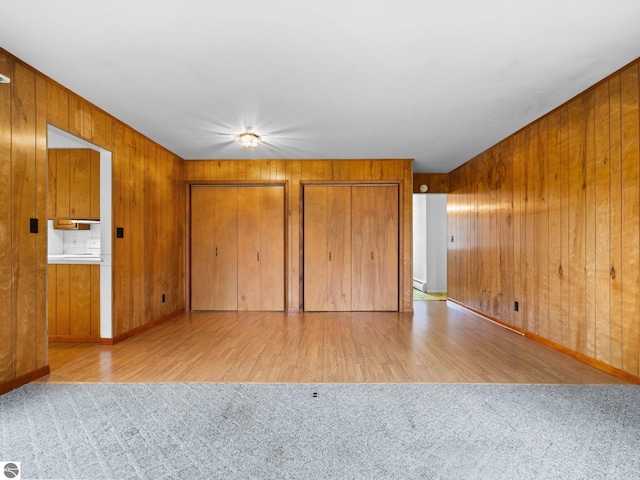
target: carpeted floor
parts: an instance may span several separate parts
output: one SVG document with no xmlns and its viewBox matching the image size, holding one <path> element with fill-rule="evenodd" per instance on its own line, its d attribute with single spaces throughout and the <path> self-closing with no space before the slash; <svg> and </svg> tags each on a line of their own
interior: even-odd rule
<svg viewBox="0 0 640 480">
<path fill-rule="evenodd" d="M 447 296 L 446 292 L 440 293 L 426 293 L 414 288 L 413 291 L 413 301 L 429 301 L 434 300 L 439 301 L 446 300 Z"/>
<path fill-rule="evenodd" d="M 0 397 L 0 460 L 21 462 L 22 478 L 114 478 L 183 479 L 284 478 L 415 479 L 631 479 L 640 476 L 640 386 L 572 386 L 387 384 L 382 385 L 294 384 L 31 384 Z"/>
</svg>

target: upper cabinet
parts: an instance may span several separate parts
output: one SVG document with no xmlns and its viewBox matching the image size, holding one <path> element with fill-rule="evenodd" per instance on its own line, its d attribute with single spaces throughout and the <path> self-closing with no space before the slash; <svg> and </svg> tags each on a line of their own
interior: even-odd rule
<svg viewBox="0 0 640 480">
<path fill-rule="evenodd" d="M 48 219 L 90 219 L 99 220 L 100 216 L 100 153 L 91 149 L 48 149 L 48 173 L 49 177 L 48 198 Z"/>
</svg>

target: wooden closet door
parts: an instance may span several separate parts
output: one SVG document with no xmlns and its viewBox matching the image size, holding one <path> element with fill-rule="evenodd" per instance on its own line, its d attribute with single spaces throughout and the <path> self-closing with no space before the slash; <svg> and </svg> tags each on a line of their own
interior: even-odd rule
<svg viewBox="0 0 640 480">
<path fill-rule="evenodd" d="M 352 191 L 352 242 L 351 259 L 352 281 L 352 311 L 398 311 L 398 188 L 394 186 L 353 186 Z"/>
<path fill-rule="evenodd" d="M 351 309 L 351 270 L 350 266 L 351 234 L 350 228 L 351 206 L 349 186 L 305 186 L 304 191 L 304 311 L 347 311 Z"/>
<path fill-rule="evenodd" d="M 270 187 L 259 187 L 261 212 L 260 219 L 260 255 L 261 289 L 260 310 L 273 311 L 283 311 L 285 299 L 285 246 L 284 239 L 285 232 L 284 209 L 284 186 L 272 186 Z"/>
<path fill-rule="evenodd" d="M 260 192 L 258 187 L 238 187 L 238 209 L 239 213 L 238 220 L 238 310 L 244 310 L 253 311 L 260 310 L 261 286 L 261 278 L 259 258 L 260 246 L 260 217 L 261 213 L 260 200 Z"/>
<path fill-rule="evenodd" d="M 237 187 L 202 187 L 198 186 L 191 189 L 191 310 L 237 310 Z"/>
<path fill-rule="evenodd" d="M 214 301 L 216 310 L 236 310 L 238 302 L 238 219 L 238 200 L 237 187 L 211 187 L 214 191 L 214 214 L 215 218 L 214 245 Z"/>
<path fill-rule="evenodd" d="M 238 310 L 261 311 L 284 311 L 284 186 L 257 186 L 255 187 L 238 187 Z"/>
</svg>

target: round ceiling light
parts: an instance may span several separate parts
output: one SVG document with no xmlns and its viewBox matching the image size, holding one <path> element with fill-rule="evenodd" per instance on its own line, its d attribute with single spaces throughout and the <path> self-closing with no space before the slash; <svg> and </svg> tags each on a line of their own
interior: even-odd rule
<svg viewBox="0 0 640 480">
<path fill-rule="evenodd" d="M 252 148 L 257 146 L 261 140 L 260 136 L 252 132 L 245 132 L 237 136 L 237 137 L 240 144 L 244 147 L 248 148 Z"/>
</svg>

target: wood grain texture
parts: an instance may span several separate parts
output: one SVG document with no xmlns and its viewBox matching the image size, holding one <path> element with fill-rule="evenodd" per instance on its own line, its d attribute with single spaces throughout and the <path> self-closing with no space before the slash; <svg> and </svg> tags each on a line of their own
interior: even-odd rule
<svg viewBox="0 0 640 480">
<path fill-rule="evenodd" d="M 639 66 L 636 61 L 465 164 L 449 174 L 449 227 L 458 236 L 449 249 L 449 296 L 461 303 L 563 348 L 584 359 L 591 359 L 634 376 L 638 375 L 640 363 L 640 119 Z M 494 210 L 506 211 L 507 227 L 512 224 L 513 242 L 496 234 Z M 514 258 L 510 271 L 498 274 L 511 287 L 496 282 L 496 248 L 500 258 Z M 503 158 L 511 183 L 495 174 L 498 158 Z M 489 186 L 495 179 L 499 195 L 494 194 Z M 512 311 L 517 300 L 520 311 Z"/>
<path fill-rule="evenodd" d="M 352 186 L 351 191 L 352 204 L 351 227 L 351 294 L 352 302 L 351 309 L 355 311 L 398 311 L 398 305 L 398 188 L 394 186 Z"/>
<path fill-rule="evenodd" d="M 304 286 L 304 311 L 348 311 L 351 307 L 351 274 L 350 263 L 351 241 L 351 189 L 347 186 L 328 186 L 319 185 L 304 187 L 304 271 L 305 275 Z"/>
<path fill-rule="evenodd" d="M 195 312 L 178 316 L 114 346 L 79 344 L 57 344 L 51 346 L 51 375 L 41 380 L 47 382 L 325 382 L 356 383 L 415 382 L 460 383 L 619 384 L 625 382 L 527 338 L 512 333 L 450 302 L 416 302 L 415 314 L 384 312 L 293 313 L 275 312 Z"/>
<path fill-rule="evenodd" d="M 210 183 L 221 182 L 231 183 L 253 181 L 260 182 L 282 180 L 286 181 L 286 276 L 286 311 L 298 311 L 303 308 L 304 288 L 302 265 L 304 261 L 303 250 L 303 184 L 316 181 L 374 182 L 399 181 L 399 238 L 399 309 L 403 311 L 412 311 L 411 253 L 412 203 L 411 199 L 413 178 L 411 160 L 394 160 L 372 159 L 365 160 L 187 160 L 184 170 L 187 182 L 193 183 L 204 182 Z M 228 178 L 221 180 L 217 177 L 220 171 L 228 171 Z"/>
<path fill-rule="evenodd" d="M 284 206 L 285 198 L 283 186 L 270 186 L 266 187 L 256 187 L 260 192 L 260 257 L 259 261 L 260 267 L 260 310 L 269 311 L 283 311 L 285 307 L 285 262 L 286 250 L 284 238 L 285 234 L 285 221 Z M 281 162 L 277 161 L 275 165 L 276 169 L 272 180 L 279 180 L 279 172 L 282 168 Z"/>
<path fill-rule="evenodd" d="M 29 220 L 36 217 L 35 195 L 36 191 L 36 84 L 35 74 L 20 64 L 15 64 L 13 78 L 11 83 L 12 99 L 11 111 L 12 115 L 11 173 L 12 209 L 12 307 L 15 326 L 13 333 L 15 349 L 15 376 L 20 376 L 36 369 L 37 362 L 36 343 L 37 326 L 36 297 L 36 235 L 29 232 Z"/>
<path fill-rule="evenodd" d="M 87 149 L 74 149 L 70 151 L 69 178 L 69 212 L 70 218 L 91 218 L 91 188 L 92 184 L 91 175 L 91 150 Z"/>
<path fill-rule="evenodd" d="M 184 219 L 185 205 L 183 160 L 160 147 L 62 86 L 0 49 L 0 69 L 13 80 L 0 88 L 0 152 L 5 160 L 0 167 L 0 198 L 7 207 L 0 215 L 0 272 L 5 280 L 0 282 L 0 298 L 6 306 L 6 318 L 0 318 L 0 341 L 6 340 L 6 348 L 0 349 L 0 379 L 7 378 L 9 382 L 46 370 L 47 354 L 46 282 L 47 278 L 47 235 L 45 221 L 47 214 L 47 123 L 67 131 L 71 128 L 82 137 L 113 151 L 114 190 L 114 226 L 125 226 L 127 242 L 114 242 L 113 260 L 114 270 L 114 335 L 120 334 L 184 308 Z M 148 225 L 169 224 L 156 236 L 145 236 Z M 30 218 L 39 218 L 40 234 L 32 234 L 28 231 Z M 166 168 L 146 169 L 147 163 L 156 158 Z M 58 199 L 58 191 L 49 193 L 49 200 Z M 159 292 L 166 293 L 167 303 L 161 303 Z M 154 248 L 149 248 L 149 238 L 153 239 Z M 151 191 L 153 202 L 148 202 Z"/>
<path fill-rule="evenodd" d="M 621 188 L 622 202 L 622 225 L 621 240 L 624 247 L 624 259 L 622 267 L 622 297 L 623 301 L 622 342 L 623 369 L 634 375 L 639 375 L 640 339 L 640 228 L 639 190 L 640 182 L 639 151 L 640 131 L 639 106 L 640 108 L 638 63 L 621 72 L 621 120 L 622 184 Z"/>
<path fill-rule="evenodd" d="M 0 382 L 6 382 L 14 378 L 14 348 L 13 333 L 14 325 L 12 313 L 12 272 L 11 268 L 12 252 L 11 246 L 12 236 L 11 208 L 7 208 L 12 204 L 12 193 L 11 188 L 12 178 L 11 171 L 12 147 L 12 93 L 11 84 L 0 84 L 0 160 L 0 191 L 0 220 L 0 304 L 4 306 L 0 311 L 0 343 L 5 347 L 0 349 Z M 13 61 L 0 52 L 0 72 L 9 77 L 13 78 Z"/>
<path fill-rule="evenodd" d="M 449 173 L 421 173 L 417 172 L 413 174 L 413 179 L 412 192 L 417 194 L 424 193 L 419 190 L 421 185 L 427 185 L 428 189 L 427 193 L 449 193 Z"/>
</svg>

